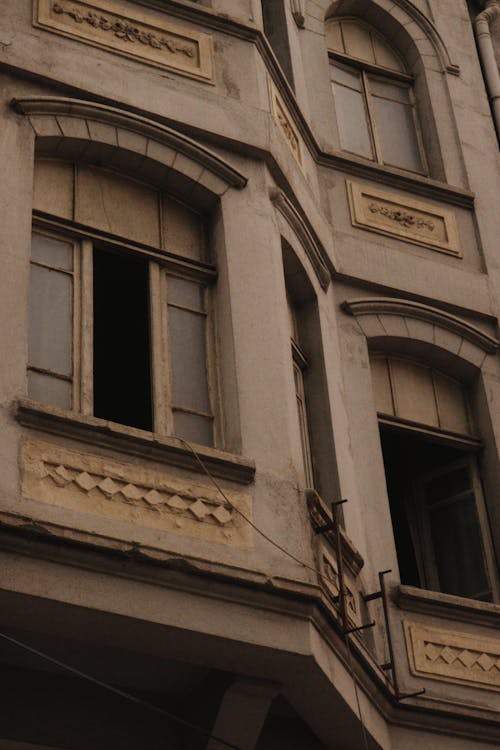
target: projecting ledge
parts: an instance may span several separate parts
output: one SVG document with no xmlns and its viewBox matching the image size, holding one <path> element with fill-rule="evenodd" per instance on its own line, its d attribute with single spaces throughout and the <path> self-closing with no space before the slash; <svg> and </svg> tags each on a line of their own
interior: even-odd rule
<svg viewBox="0 0 500 750">
<path fill-rule="evenodd" d="M 255 464 L 251 460 L 212 448 L 195 444 L 194 451 L 173 436 L 163 436 L 127 426 L 49 406 L 28 400 L 22 399 L 17 402 L 17 420 L 24 426 L 98 446 L 138 456 L 204 474 L 203 466 L 214 476 L 247 485 L 253 481 L 255 473 Z"/>
<path fill-rule="evenodd" d="M 486 626 L 495 627 L 500 633 L 500 605 L 482 601 L 422 589 L 410 586 L 401 585 L 394 594 L 395 601 L 400 608 L 404 610 L 430 615 L 436 618 L 452 619 L 458 622 L 467 622 L 479 626 Z"/>
</svg>

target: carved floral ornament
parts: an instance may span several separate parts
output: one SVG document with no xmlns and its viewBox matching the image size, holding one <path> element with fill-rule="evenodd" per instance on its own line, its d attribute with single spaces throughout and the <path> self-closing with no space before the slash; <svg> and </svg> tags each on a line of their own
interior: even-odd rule
<svg viewBox="0 0 500 750">
<path fill-rule="evenodd" d="M 411 196 L 355 182 L 346 179 L 346 186 L 352 225 L 375 233 L 382 234 L 456 256 L 461 257 L 460 241 L 457 221 L 453 210 L 418 200 Z"/>
<path fill-rule="evenodd" d="M 415 227 L 418 229 L 427 229 L 432 232 L 436 226 L 434 222 L 430 220 L 427 220 L 401 210 L 392 210 L 385 206 L 371 202 L 368 207 L 371 213 L 375 214 L 379 214 L 389 219 L 389 220 L 397 222 L 408 228 Z"/>
<path fill-rule="evenodd" d="M 183 27 L 171 21 L 170 17 L 156 10 L 140 7 L 142 3 L 131 3 L 120 0 L 37 0 L 34 25 L 50 31 L 126 57 L 138 60 L 145 64 L 166 69 L 210 84 L 214 84 L 213 37 L 199 29 Z"/>
<path fill-rule="evenodd" d="M 132 43 L 138 42 L 158 50 L 165 49 L 172 54 L 183 54 L 192 59 L 195 54 L 192 46 L 177 42 L 172 39 L 143 30 L 119 18 L 107 16 L 91 11 L 81 11 L 59 0 L 55 0 L 52 5 L 52 11 L 59 15 L 65 15 L 71 18 L 77 24 L 85 23 L 94 28 L 113 33 L 116 38 Z"/>
</svg>

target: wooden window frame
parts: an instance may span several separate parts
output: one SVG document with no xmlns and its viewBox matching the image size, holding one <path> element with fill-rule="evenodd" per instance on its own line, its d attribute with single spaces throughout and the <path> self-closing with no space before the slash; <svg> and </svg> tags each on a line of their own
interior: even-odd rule
<svg viewBox="0 0 500 750">
<path fill-rule="evenodd" d="M 294 304 L 287 292 L 287 302 L 290 319 L 291 331 L 290 341 L 293 378 L 299 430 L 304 478 L 306 488 L 315 488 L 312 456 L 309 421 L 304 374 L 309 365 L 308 361 L 299 344 L 299 328 Z"/>
<path fill-rule="evenodd" d="M 470 453 L 463 457 L 432 471 L 421 475 L 417 480 L 415 491 L 415 509 L 417 517 L 417 534 L 419 541 L 418 547 L 422 556 L 422 560 L 416 564 L 422 565 L 422 574 L 428 588 L 432 590 L 440 590 L 439 577 L 435 550 L 431 537 L 430 514 L 424 488 L 425 481 L 438 477 L 448 472 L 465 466 L 469 472 L 470 484 L 470 491 L 474 498 L 474 504 L 477 517 L 485 574 L 489 587 L 486 591 L 478 593 L 473 599 L 486 600 L 489 594 L 494 596 L 495 564 L 492 549 L 492 543 L 486 507 L 477 465 L 477 457 Z M 454 502 L 462 495 L 467 493 L 461 492 L 442 501 L 449 503 Z"/>
<path fill-rule="evenodd" d="M 221 423 L 218 407 L 220 401 L 216 396 L 217 391 L 214 362 L 215 356 L 215 340 L 210 289 L 217 277 L 216 270 L 212 264 L 180 257 L 176 255 L 76 224 L 68 220 L 57 219 L 35 211 L 33 215 L 33 232 L 57 239 L 63 239 L 73 244 L 73 340 L 72 412 L 92 417 L 94 410 L 93 387 L 93 250 L 96 245 L 125 253 L 131 251 L 147 260 L 149 285 L 151 381 L 153 423 L 151 432 L 161 436 L 175 436 L 173 420 L 174 409 L 195 414 L 211 420 L 213 439 L 211 445 L 215 447 L 222 444 Z M 167 282 L 168 277 L 179 277 L 198 284 L 204 288 L 205 318 L 206 373 L 210 407 L 210 414 L 173 405 L 169 346 Z"/>
<path fill-rule="evenodd" d="M 429 169 L 425 151 L 420 123 L 418 115 L 416 98 L 414 92 L 414 77 L 408 74 L 392 70 L 388 68 L 354 58 L 338 52 L 329 50 L 328 55 L 331 68 L 339 64 L 349 72 L 355 71 L 360 74 L 361 89 L 367 121 L 368 132 L 373 156 L 369 160 L 378 164 L 425 176 L 429 176 Z M 408 105 L 411 109 L 418 152 L 422 167 L 420 171 L 383 161 L 382 148 L 378 132 L 373 102 L 374 95 L 371 93 L 370 78 L 375 78 L 384 83 L 399 85 L 408 91 L 409 99 Z M 359 158 L 368 158 L 344 149 L 343 150 Z M 335 83 L 331 77 L 332 90 Z"/>
</svg>

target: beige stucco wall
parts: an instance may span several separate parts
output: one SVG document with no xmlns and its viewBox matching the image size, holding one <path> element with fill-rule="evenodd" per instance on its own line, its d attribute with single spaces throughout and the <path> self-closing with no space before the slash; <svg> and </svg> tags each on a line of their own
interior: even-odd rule
<svg viewBox="0 0 500 750">
<path fill-rule="evenodd" d="M 497 348 L 500 289 L 497 206 L 500 183 L 498 148 L 465 2 L 449 1 L 345 3 L 347 13 L 359 12 L 392 38 L 416 75 L 423 127 L 428 127 L 430 177 L 410 176 L 397 169 L 377 167 L 341 154 L 324 41 L 324 16 L 336 5 L 326 0 L 304 0 L 305 26 L 298 28 L 286 3 L 295 89 L 291 92 L 260 35 L 261 11 L 256 0 L 215 0 L 210 4 L 180 0 L 168 6 L 119 0 L 112 6 L 162 35 L 180 26 L 189 39 L 204 34 L 204 70 L 189 73 L 158 61 L 156 49 L 116 38 L 91 44 L 92 25 L 69 24 L 63 34 L 34 26 L 30 0 L 4 0 L 0 24 L 1 136 L 3 174 L 0 195 L 3 216 L 0 333 L 1 351 L 9 353 L 0 366 L 0 506 L 4 563 L 2 594 L 33 600 L 42 612 L 53 604 L 75 608 L 77 633 L 85 610 L 150 625 L 160 644 L 162 628 L 169 632 L 168 657 L 275 683 L 323 743 L 331 749 L 357 747 L 359 706 L 374 747 L 397 750 L 412 746 L 478 750 L 494 745 L 498 735 L 498 668 L 487 669 L 489 683 L 452 672 L 412 671 L 412 650 L 404 623 L 437 628 L 452 648 L 472 648 L 467 638 L 475 639 L 478 657 L 492 658 L 497 640 L 498 605 L 457 602 L 438 595 L 431 603 L 423 594 L 398 599 L 399 577 L 369 364 L 369 347 L 381 341 L 449 370 L 470 385 L 483 441 L 483 479 L 491 507 L 492 536 L 500 547 L 500 517 L 498 509 L 500 367 Z M 69 98 L 116 108 L 185 134 L 214 155 L 201 166 L 149 131 L 144 123 L 121 121 L 113 165 L 118 171 L 148 156 L 173 187 L 193 196 L 210 195 L 211 239 L 218 268 L 216 319 L 224 440 L 202 455 L 223 473 L 216 479 L 236 509 L 225 507 L 220 492 L 192 460 L 175 465 L 170 444 L 111 427 L 104 438 L 98 422 L 84 419 L 63 429 L 64 418 L 25 406 L 16 417 L 18 401 L 26 398 L 28 276 L 33 164 L 36 143 L 54 132 L 81 155 L 102 153 L 102 141 L 91 133 L 92 105 L 87 113 L 23 110 L 22 100 Z M 301 454 L 290 353 L 281 237 L 296 251 L 316 297 L 327 394 L 323 416 L 331 430 L 331 476 L 341 498 L 346 532 L 365 565 L 346 571 L 358 602 L 357 622 L 377 621 L 367 636 L 351 636 L 354 666 L 339 631 L 338 609 L 315 570 L 324 563 L 318 536 L 314 535 L 300 476 Z M 386 226 L 357 222 L 347 183 L 378 192 L 404 212 L 419 211 L 457 232 L 456 248 L 436 247 L 397 222 Z M 410 711 L 394 698 L 379 665 L 388 660 L 388 641 L 380 602 L 361 605 L 361 596 L 378 590 L 380 570 L 388 570 L 389 612 L 401 690 L 413 692 L 425 687 L 426 695 L 409 699 Z M 372 314 L 352 315 L 344 305 L 364 298 L 373 302 Z M 388 299 L 405 301 L 398 314 L 385 314 L 381 306 Z M 241 176 L 240 184 L 229 184 L 214 162 Z M 126 571 L 113 561 L 117 555 L 134 561 Z M 24 529 L 30 532 L 17 554 L 15 539 Z M 412 318 L 414 304 L 425 307 L 427 318 Z M 15 615 L 3 615 L 9 627 L 21 627 Z M 129 494 L 100 490 L 112 482 Z M 43 631 L 58 630 L 47 615 Z M 336 555 L 331 542 L 324 542 L 332 561 Z M 124 636 L 124 651 L 134 647 Z"/>
</svg>

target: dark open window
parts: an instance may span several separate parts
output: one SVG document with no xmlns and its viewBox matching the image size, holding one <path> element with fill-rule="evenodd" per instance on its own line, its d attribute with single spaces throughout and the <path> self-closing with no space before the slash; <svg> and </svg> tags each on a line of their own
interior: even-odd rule
<svg viewBox="0 0 500 750">
<path fill-rule="evenodd" d="M 292 63 L 287 29 L 286 12 L 284 4 L 284 0 L 262 0 L 262 8 L 264 32 L 286 76 L 290 84 L 294 86 Z"/>
<path fill-rule="evenodd" d="M 494 576 L 488 520 L 478 468 L 478 457 L 482 447 L 481 440 L 475 435 L 469 409 L 466 389 L 460 382 L 422 363 L 403 358 L 373 355 L 371 361 L 373 382 L 380 427 L 387 488 L 401 579 L 402 583 L 460 596 L 491 600 Z"/>
<path fill-rule="evenodd" d="M 148 261 L 139 257 L 111 252 L 100 248 L 95 248 L 93 260 L 94 325 L 94 416 L 145 430 L 152 430 L 152 407 L 150 353 L 149 292 Z"/>
</svg>

